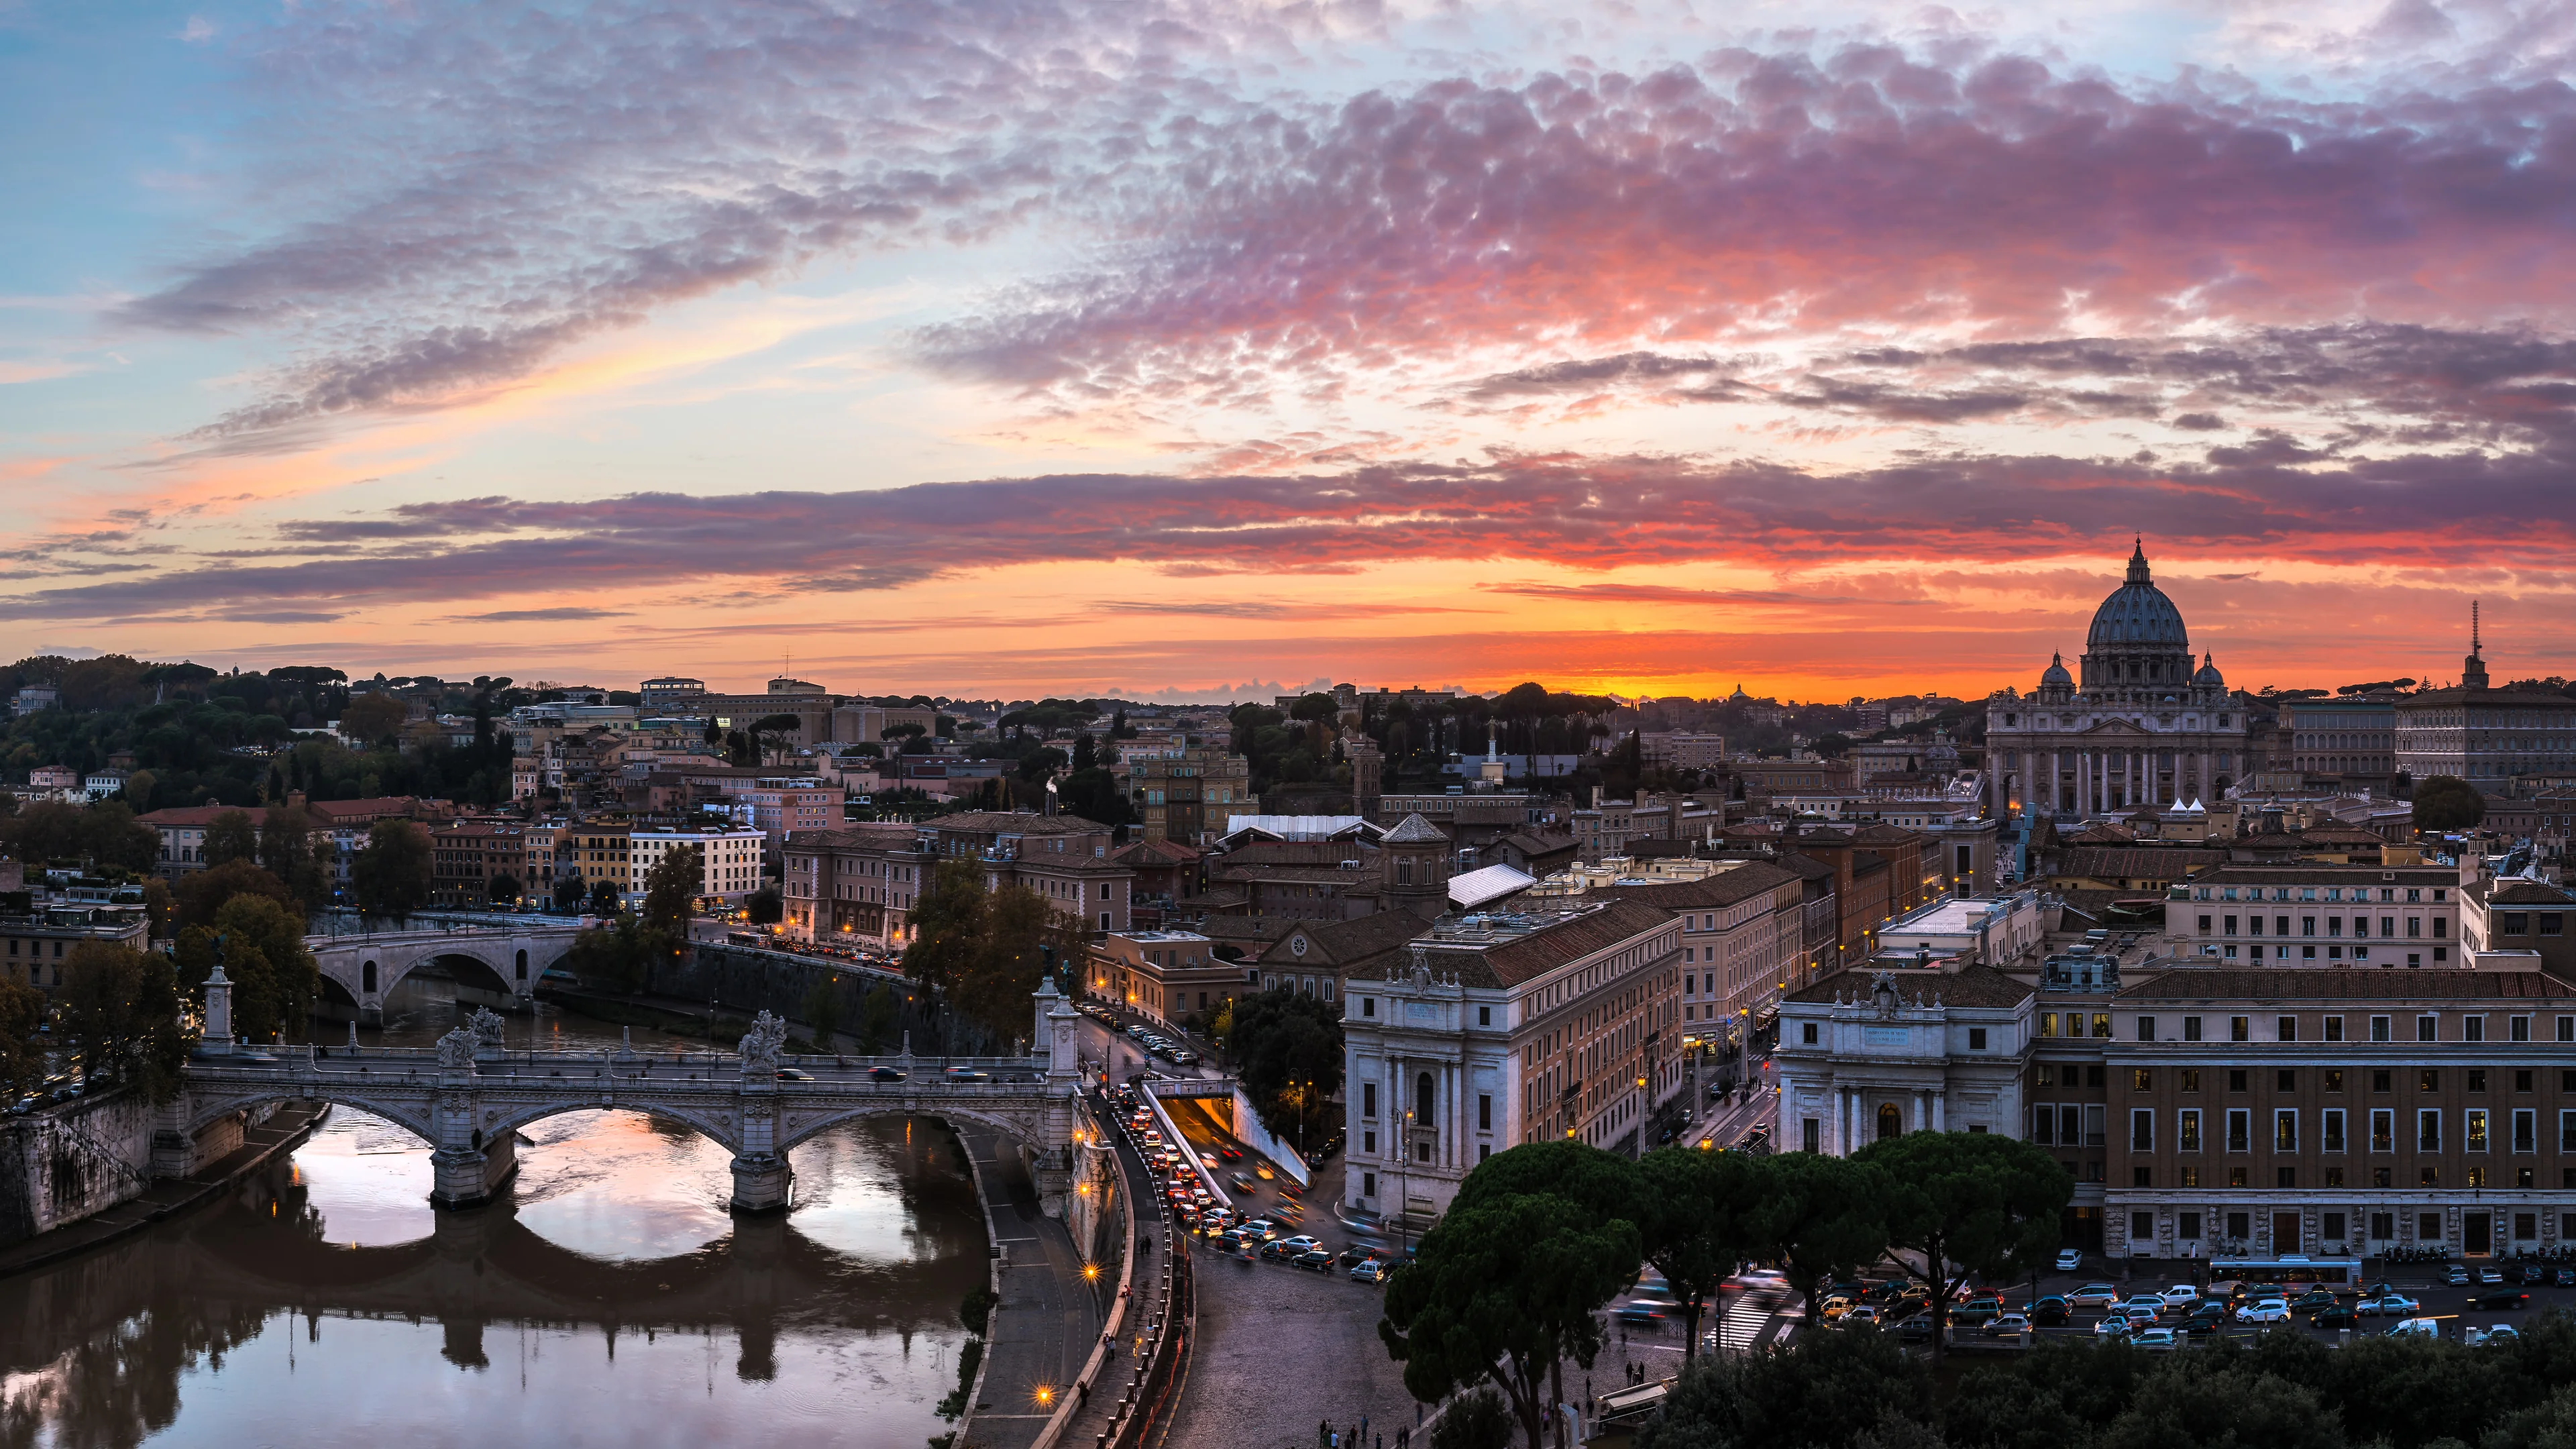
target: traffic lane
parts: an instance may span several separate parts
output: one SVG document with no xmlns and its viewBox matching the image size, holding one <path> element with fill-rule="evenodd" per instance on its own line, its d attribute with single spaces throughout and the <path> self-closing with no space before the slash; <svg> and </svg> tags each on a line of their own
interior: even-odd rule
<svg viewBox="0 0 2576 1449">
<path fill-rule="evenodd" d="M 1239 1215 L 1246 1218 L 1263 1217 L 1296 1225 L 1296 1231 L 1320 1237 L 1324 1236 L 1307 1223 L 1306 1193 L 1294 1189 L 1294 1185 L 1270 1160 L 1219 1130 L 1207 1116 L 1185 1099 L 1166 1104 L 1188 1151 L 1217 1159 L 1211 1166 Z M 1222 1150 L 1230 1147 L 1241 1155 L 1238 1160 L 1225 1160 Z M 1251 1189 L 1241 1188 L 1233 1179 L 1239 1175 L 1251 1181 Z M 1259 1175 L 1264 1169 L 1272 1174 L 1267 1180 Z"/>
</svg>

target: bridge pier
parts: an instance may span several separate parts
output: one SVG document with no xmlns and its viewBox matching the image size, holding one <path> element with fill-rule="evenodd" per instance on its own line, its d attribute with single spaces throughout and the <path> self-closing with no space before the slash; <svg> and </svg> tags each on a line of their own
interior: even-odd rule
<svg viewBox="0 0 2576 1449">
<path fill-rule="evenodd" d="M 433 1180 L 432 1205 L 448 1209 L 465 1209 L 488 1205 L 516 1173 L 515 1138 L 505 1134 L 487 1142 L 482 1150 L 443 1148 L 432 1152 Z"/>
<path fill-rule="evenodd" d="M 793 1171 L 785 1157 L 774 1153 L 737 1155 L 731 1163 L 735 1189 L 729 1206 L 737 1213 L 761 1214 L 784 1211 L 789 1204 L 792 1193 Z"/>
</svg>

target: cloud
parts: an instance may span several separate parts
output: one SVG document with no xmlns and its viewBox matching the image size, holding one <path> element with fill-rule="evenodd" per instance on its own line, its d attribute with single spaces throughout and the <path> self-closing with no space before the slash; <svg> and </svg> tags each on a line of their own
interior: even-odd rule
<svg viewBox="0 0 2576 1449">
<path fill-rule="evenodd" d="M 613 610 L 579 606 L 564 606 L 532 609 L 494 611 L 481 613 L 446 616 L 438 621 L 445 623 L 496 623 L 569 622 L 631 617 L 631 611 Z"/>
</svg>

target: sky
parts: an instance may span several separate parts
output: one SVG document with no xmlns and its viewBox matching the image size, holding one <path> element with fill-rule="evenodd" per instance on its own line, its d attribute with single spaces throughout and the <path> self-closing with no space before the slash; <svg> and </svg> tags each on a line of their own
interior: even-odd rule
<svg viewBox="0 0 2576 1449">
<path fill-rule="evenodd" d="M 2295 687 L 2458 675 L 2474 598 L 2498 678 L 2575 673 L 2576 452 L 2576 5 L 2505 0 L 2169 0 L 1963 7 L 1808 0 L 1247 4 L 1215 0 L 798 0 L 0 4 L 0 649 L 608 684 L 671 672 L 744 688 L 783 671 L 849 692 L 1215 698 L 1332 683 L 1824 698 L 2033 686 L 2054 651 L 2072 658 L 2135 540 L 2232 685 Z"/>
</svg>

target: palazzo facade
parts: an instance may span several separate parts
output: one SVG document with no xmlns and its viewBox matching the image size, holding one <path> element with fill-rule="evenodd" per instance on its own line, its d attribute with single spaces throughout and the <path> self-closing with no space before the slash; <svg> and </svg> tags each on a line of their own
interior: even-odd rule
<svg viewBox="0 0 2576 1449">
<path fill-rule="evenodd" d="M 1987 811 L 1997 817 L 2015 813 L 2078 818 L 2147 805 L 2218 798 L 2242 777 L 2246 719 L 2209 655 L 2196 667 L 2184 623 L 2172 601 L 2154 585 L 2141 542 L 2128 564 L 2126 579 L 2096 610 L 2077 674 L 2055 656 L 2032 694 L 2001 690 L 1987 702 Z"/>
</svg>

